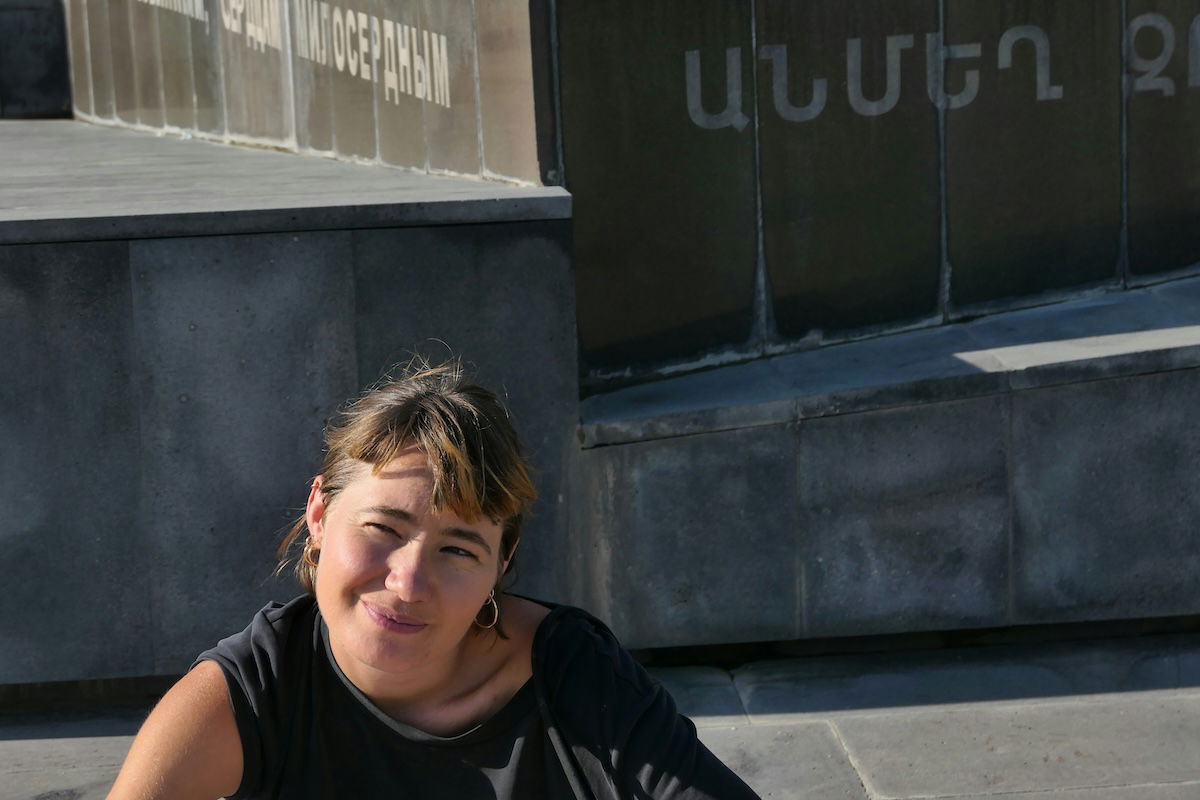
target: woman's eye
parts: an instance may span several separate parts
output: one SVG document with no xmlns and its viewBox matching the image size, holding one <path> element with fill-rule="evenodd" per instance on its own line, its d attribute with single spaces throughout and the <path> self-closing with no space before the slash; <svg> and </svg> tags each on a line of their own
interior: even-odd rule
<svg viewBox="0 0 1200 800">
<path fill-rule="evenodd" d="M 462 548 L 454 546 L 450 546 L 443 548 L 443 551 L 456 556 L 478 560 L 475 554 Z"/>
<path fill-rule="evenodd" d="M 396 535 L 396 532 L 391 528 L 380 523 L 368 522 L 366 526 L 378 532 L 392 535 Z"/>
</svg>

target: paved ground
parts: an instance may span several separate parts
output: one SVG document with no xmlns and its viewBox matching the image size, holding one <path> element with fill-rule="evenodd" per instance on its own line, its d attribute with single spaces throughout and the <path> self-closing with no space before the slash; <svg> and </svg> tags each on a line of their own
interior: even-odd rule
<svg viewBox="0 0 1200 800">
<path fill-rule="evenodd" d="M 730 672 L 705 666 L 654 670 L 699 727 L 702 739 L 766 798 L 1043 798 L 1047 800 L 1178 800 L 1200 798 L 1200 635 L 1174 635 L 1110 641 L 756 662 Z M 0 800 L 92 800 L 103 797 L 138 724 L 140 713 L 89 713 L 0 717 Z"/>
</svg>

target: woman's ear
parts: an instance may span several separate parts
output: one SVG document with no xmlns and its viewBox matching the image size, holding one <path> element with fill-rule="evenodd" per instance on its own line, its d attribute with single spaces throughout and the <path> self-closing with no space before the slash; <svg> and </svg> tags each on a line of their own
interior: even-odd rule
<svg viewBox="0 0 1200 800">
<path fill-rule="evenodd" d="M 320 548 L 323 538 L 323 522 L 326 509 L 326 500 L 321 489 L 323 482 L 323 476 L 316 476 L 313 481 L 306 507 L 306 522 L 310 537 L 316 546 Z"/>
</svg>

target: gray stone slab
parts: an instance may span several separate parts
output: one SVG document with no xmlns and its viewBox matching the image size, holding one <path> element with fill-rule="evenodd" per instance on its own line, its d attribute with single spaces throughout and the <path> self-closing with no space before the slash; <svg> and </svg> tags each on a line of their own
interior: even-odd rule
<svg viewBox="0 0 1200 800">
<path fill-rule="evenodd" d="M 226 120 L 222 73 L 223 67 L 221 53 L 222 39 L 212 31 L 220 23 L 219 13 L 215 7 L 206 24 L 198 21 L 190 22 L 191 40 L 191 57 L 195 97 L 196 126 L 198 131 L 212 135 L 223 135 L 226 130 Z"/>
<path fill-rule="evenodd" d="M 0 797 L 4 800 L 98 800 L 104 800 L 115 779 L 119 768 L 115 766 L 94 768 L 72 768 L 57 770 L 53 772 L 32 772 L 8 773 L 0 769 L 0 781 L 4 785 L 0 790 Z"/>
<path fill-rule="evenodd" d="M 88 10 L 83 0 L 68 0 L 64 4 L 67 14 L 66 18 L 67 26 L 69 51 L 71 98 L 76 114 L 93 115 L 91 65 L 88 49 Z"/>
<path fill-rule="evenodd" d="M 291 580 L 271 581 L 278 532 L 304 502 L 307 482 L 319 467 L 322 427 L 336 406 L 356 390 L 350 236 L 344 232 L 135 241 L 130 246 L 139 382 L 143 450 L 139 523 L 149 535 L 151 606 L 155 623 L 154 674 L 182 673 L 199 651 L 239 628 L 268 600 L 298 592 Z"/>
<path fill-rule="evenodd" d="M 87 45 L 90 64 L 89 74 L 91 79 L 92 111 L 97 118 L 110 119 L 114 116 L 113 62 L 111 52 L 108 2 L 86 4 L 81 1 L 81 5 L 86 5 L 87 35 Z"/>
<path fill-rule="evenodd" d="M 520 187 L 480 181 L 446 178 L 298 156 L 104 128 L 68 121 L 0 121 L 0 151 L 23 155 L 18 159 L 6 159 L 0 169 L 0 243 L 302 230 L 570 218 L 570 196 L 560 188 Z M 105 152 L 105 159 L 95 159 L 95 152 Z"/>
<path fill-rule="evenodd" d="M 376 12 L 375 3 L 370 0 L 350 0 L 333 8 L 331 12 L 334 45 L 329 70 L 332 101 L 333 141 L 335 150 L 342 156 L 370 159 L 376 158 L 378 151 L 375 105 L 375 87 L 376 77 L 371 54 L 370 18 Z"/>
<path fill-rule="evenodd" d="M 425 58 L 427 67 L 425 99 L 423 108 L 429 169 L 447 171 L 461 175 L 476 175 L 482 172 L 479 106 L 479 66 L 477 62 L 478 43 L 475 22 L 474 4 L 447 3 L 442 0 L 420 0 L 422 34 L 416 48 Z M 442 59 L 433 60 L 435 52 L 431 47 L 444 42 L 446 75 L 440 79 Z"/>
<path fill-rule="evenodd" d="M 0 563 L 0 684 L 74 679 L 82 675 L 145 674 L 152 669 L 151 610 L 148 602 L 151 562 L 147 541 L 137 523 L 140 435 L 132 377 L 134 331 L 130 321 L 128 251 L 125 242 L 0 247 L 0 339 L 6 355 L 0 365 L 0 437 L 5 457 L 0 460 L 0 500 L 8 510 L 0 527 L 0 541 L 8 555 Z"/>
<path fill-rule="evenodd" d="M 845 635 L 998 625 L 1007 621 L 1008 564 L 1007 401 L 999 397 L 824 418 L 801 423 L 799 491 L 806 635 Z"/>
<path fill-rule="evenodd" d="M 428 168 L 425 125 L 425 101 L 422 95 L 418 97 L 412 57 L 412 32 L 421 28 L 421 0 L 377 0 L 377 5 L 383 18 L 392 23 L 393 42 L 388 44 L 386 22 L 383 47 L 390 48 L 396 54 L 397 72 L 395 86 L 388 88 L 386 72 L 384 82 L 376 82 L 376 102 L 379 127 L 379 156 L 385 163 L 424 169 Z M 408 46 L 406 53 L 402 46 L 405 42 Z"/>
<path fill-rule="evenodd" d="M 700 740 L 763 798 L 826 800 L 869 797 L 863 783 L 827 723 L 815 722 L 792 725 L 765 725 L 707 728 L 699 730 Z"/>
<path fill-rule="evenodd" d="M 571 570 L 583 596 L 630 647 L 643 647 L 794 638 L 800 634 L 801 600 L 797 560 L 798 529 L 794 500 L 797 441 L 792 426 L 774 426 L 591 449 L 581 455 L 572 496 L 581 498 L 575 511 Z"/>
<path fill-rule="evenodd" d="M 666 688 L 674 699 L 680 713 L 691 718 L 698 728 L 744 725 L 750 723 L 729 672 L 713 667 L 689 666 L 685 667 L 662 667 L 649 669 L 650 674 Z"/>
<path fill-rule="evenodd" d="M 515 425 L 534 466 L 540 498 L 528 522 L 518 559 L 517 590 L 536 595 L 559 598 L 565 593 L 563 565 L 575 543 L 568 538 L 566 488 L 567 463 L 578 446 L 574 437 L 578 418 L 573 287 L 569 256 L 569 226 L 561 221 L 515 225 L 482 225 L 355 232 L 354 247 L 357 359 L 360 383 L 374 381 L 385 368 L 419 351 L 438 362 L 455 353 L 474 366 L 478 381 L 506 397 Z"/>
<path fill-rule="evenodd" d="M 1200 730 L 1200 696 L 1194 690 L 1126 695 L 1104 695 L 1056 702 L 1003 704 L 922 711 L 907 711 L 841 719 L 834 723 L 848 752 L 867 782 L 881 797 L 900 798 L 994 795 L 1038 791 L 1081 790 L 1099 787 L 1195 781 L 1200 778 L 1200 753 L 1194 745 Z"/>
<path fill-rule="evenodd" d="M 132 7 L 137 0 L 107 0 L 106 6 L 108 11 L 109 33 L 108 39 L 113 87 L 114 119 L 129 123 L 138 123 L 138 104 L 131 22 Z"/>
<path fill-rule="evenodd" d="M 137 104 L 137 120 L 139 124 L 152 128 L 160 128 L 164 125 L 163 88 L 158 8 L 149 4 L 135 0 L 129 7 L 135 92 Z"/>
<path fill-rule="evenodd" d="M 221 72 L 227 129 L 230 136 L 282 145 L 293 137 L 294 113 L 291 101 L 292 93 L 286 75 L 282 36 L 289 33 L 282 24 L 286 17 L 281 6 L 277 8 L 280 15 L 280 40 L 271 46 L 273 26 L 258 17 L 258 11 L 264 6 L 247 3 L 241 6 L 230 5 L 228 15 L 211 10 L 210 35 L 220 38 Z"/>
<path fill-rule="evenodd" d="M 1200 478 L 1193 466 L 1200 455 L 1200 437 L 1194 424 L 1194 399 L 1200 388 L 1200 369 L 1019 392 L 1013 398 L 1012 458 L 1014 510 L 1012 590 L 1015 622 L 1159 616 L 1200 612 L 1200 595 L 1194 577 L 1200 565 L 1200 545 L 1195 536 L 1196 520 L 1200 518 Z"/>
<path fill-rule="evenodd" d="M 164 125 L 182 129 L 193 129 L 196 125 L 196 90 L 194 82 L 192 58 L 193 25 L 203 27 L 204 23 L 195 21 L 191 18 L 170 8 L 160 7 L 158 11 L 158 27 L 161 64 Z"/>
</svg>

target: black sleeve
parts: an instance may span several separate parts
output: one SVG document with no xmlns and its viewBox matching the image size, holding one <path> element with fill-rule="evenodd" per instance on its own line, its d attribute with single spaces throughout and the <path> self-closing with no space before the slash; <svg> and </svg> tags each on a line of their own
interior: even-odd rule
<svg viewBox="0 0 1200 800">
<path fill-rule="evenodd" d="M 192 666 L 204 660 L 214 661 L 224 673 L 242 747 L 243 757 L 243 772 L 241 784 L 230 800 L 253 795 L 260 791 L 282 756 L 289 679 L 293 678 L 282 668 L 290 650 L 303 643 L 303 620 L 310 616 L 311 598 L 303 597 L 284 605 L 271 603 L 256 614 L 246 629 L 222 640 L 214 647 L 200 654 Z"/>
<path fill-rule="evenodd" d="M 535 655 L 535 671 L 541 666 L 552 715 L 570 744 L 580 768 L 598 798 L 610 795 L 635 800 L 758 800 L 757 795 L 699 741 L 693 723 L 679 714 L 671 695 L 622 648 L 605 625 L 574 608 L 570 618 L 558 620 L 553 633 Z M 605 786 L 597 786 L 603 776 Z"/>
</svg>

